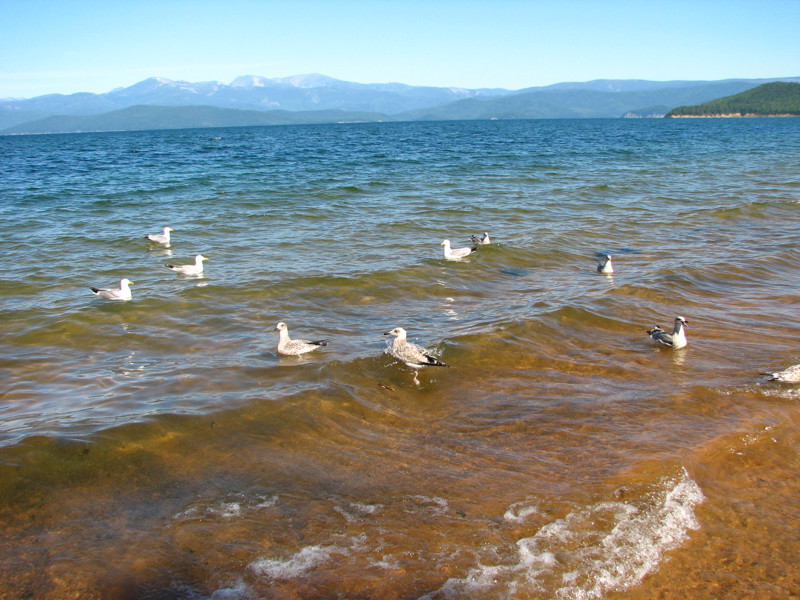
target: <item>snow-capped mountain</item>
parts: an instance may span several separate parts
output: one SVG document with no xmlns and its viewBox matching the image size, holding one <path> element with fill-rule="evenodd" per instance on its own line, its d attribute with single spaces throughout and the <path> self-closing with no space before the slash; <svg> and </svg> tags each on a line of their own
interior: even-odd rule
<svg viewBox="0 0 800 600">
<path fill-rule="evenodd" d="M 86 93 L 66 95 L 54 94 L 23 100 L 0 101 L 0 109 L 51 114 L 87 115 L 139 105 L 182 106 L 196 106 L 203 105 L 226 108 L 265 110 L 283 109 L 292 111 L 329 110 L 371 111 L 390 114 L 447 103 L 456 100 L 478 96 L 495 96 L 511 93 L 507 90 L 471 90 L 454 88 L 411 86 L 400 84 L 363 84 L 344 81 L 318 74 L 273 78 L 254 75 L 239 76 L 230 83 L 177 81 L 159 77 L 150 78 L 124 88 L 119 88 L 103 94 Z"/>
</svg>

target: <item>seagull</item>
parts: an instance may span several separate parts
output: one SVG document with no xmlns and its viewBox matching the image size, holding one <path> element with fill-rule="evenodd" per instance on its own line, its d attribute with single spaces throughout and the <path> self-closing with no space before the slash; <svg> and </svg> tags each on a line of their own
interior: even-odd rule
<svg viewBox="0 0 800 600">
<path fill-rule="evenodd" d="M 120 280 L 120 289 L 99 289 L 95 287 L 90 288 L 96 296 L 110 300 L 115 300 L 126 301 L 132 299 L 131 291 L 129 286 L 135 283 L 126 278 Z"/>
<path fill-rule="evenodd" d="M 175 230 L 169 227 L 163 227 L 163 234 L 150 234 L 143 236 L 150 241 L 168 246 L 170 245 L 170 232 Z"/>
<path fill-rule="evenodd" d="M 475 247 L 471 248 L 467 247 L 454 249 L 451 248 L 450 241 L 449 239 L 446 239 L 439 245 L 444 246 L 444 258 L 450 260 L 457 260 L 463 258 L 476 251 Z"/>
<path fill-rule="evenodd" d="M 481 238 L 476 237 L 478 236 L 472 235 L 471 238 L 472 241 L 475 246 L 485 245 L 489 245 L 491 242 L 488 232 L 484 232 Z"/>
<path fill-rule="evenodd" d="M 800 383 L 800 363 L 787 368 L 782 371 L 771 373 L 763 373 L 768 376 L 768 380 L 773 381 L 778 381 L 786 383 Z"/>
<path fill-rule="evenodd" d="M 195 256 L 195 263 L 187 265 L 177 265 L 165 264 L 166 267 L 177 273 L 185 275 L 201 275 L 203 272 L 203 261 L 210 259 L 200 254 Z"/>
<path fill-rule="evenodd" d="M 399 361 L 416 370 L 429 366 L 447 367 L 450 366 L 441 362 L 433 356 L 425 349 L 417 345 L 407 341 L 407 334 L 404 328 L 398 327 L 384 333 L 384 335 L 389 335 L 396 336 L 389 347 L 388 351 L 390 355 Z"/>
<path fill-rule="evenodd" d="M 290 340 L 287 325 L 283 322 L 279 322 L 273 331 L 279 331 L 279 342 L 277 348 L 278 354 L 297 356 L 317 349 L 328 344 L 327 340 L 310 341 L 306 340 Z"/>
<path fill-rule="evenodd" d="M 652 330 L 646 330 L 648 334 L 654 341 L 660 344 L 677 349 L 683 348 L 687 345 L 687 341 L 684 329 L 689 323 L 683 316 L 676 316 L 674 322 L 674 329 L 672 333 L 667 332 L 657 324 Z"/>
<path fill-rule="evenodd" d="M 597 265 L 597 272 L 605 274 L 612 274 L 614 271 L 610 255 L 606 255 L 603 261 Z"/>
</svg>

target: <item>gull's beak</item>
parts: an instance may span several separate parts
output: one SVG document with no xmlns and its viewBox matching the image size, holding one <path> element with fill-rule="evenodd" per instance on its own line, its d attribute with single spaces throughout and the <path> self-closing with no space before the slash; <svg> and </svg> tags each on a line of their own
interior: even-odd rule
<svg viewBox="0 0 800 600">
<path fill-rule="evenodd" d="M 439 244 L 441 245 L 439 246 L 444 246 L 444 242 L 443 242 Z"/>
<path fill-rule="evenodd" d="M 129 281 L 129 285 L 132 285 L 136 282 L 131 281 Z"/>
</svg>

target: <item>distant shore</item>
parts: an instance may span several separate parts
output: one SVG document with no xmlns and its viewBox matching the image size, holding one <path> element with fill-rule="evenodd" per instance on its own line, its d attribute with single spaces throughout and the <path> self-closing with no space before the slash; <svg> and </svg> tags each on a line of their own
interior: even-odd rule
<svg viewBox="0 0 800 600">
<path fill-rule="evenodd" d="M 778 114 L 730 113 L 719 113 L 715 114 L 679 114 L 667 115 L 666 118 L 760 118 L 783 117 L 800 117 L 800 114 L 790 114 L 792 113 Z"/>
</svg>

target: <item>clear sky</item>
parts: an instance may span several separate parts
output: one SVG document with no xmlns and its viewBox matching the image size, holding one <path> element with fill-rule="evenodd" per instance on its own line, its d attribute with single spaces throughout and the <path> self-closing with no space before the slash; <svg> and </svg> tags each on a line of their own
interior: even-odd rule
<svg viewBox="0 0 800 600">
<path fill-rule="evenodd" d="M 402 82 L 407 84 L 473 88 L 494 87 L 510 89 L 596 79 L 704 80 L 800 76 L 800 0 L 206 0 L 0 0 L 0 98 L 24 98 L 51 93 L 105 92 L 155 76 L 195 82 L 213 80 L 228 83 L 240 75 L 285 76 L 313 73 L 364 83 Z"/>
</svg>

